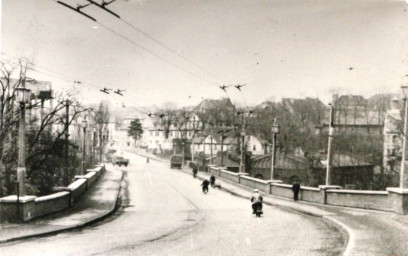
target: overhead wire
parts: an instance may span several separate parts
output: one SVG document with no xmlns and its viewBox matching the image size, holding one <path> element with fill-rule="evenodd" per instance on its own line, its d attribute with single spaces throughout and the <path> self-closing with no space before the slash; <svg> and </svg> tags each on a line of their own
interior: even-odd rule
<svg viewBox="0 0 408 256">
<path fill-rule="evenodd" d="M 40 66 L 30 61 L 26 62 L 32 66 L 29 69 L 42 74 L 50 76 L 54 78 L 68 82 L 79 82 L 89 87 L 100 89 L 100 86 L 78 79 L 65 75 L 42 66 Z M 14 64 L 18 64 L 18 62 L 19 58 L 11 56 L 3 52 L 0 53 L 8 58 L 15 59 L 14 61 L 8 60 Z M 37 68 L 41 69 L 46 70 L 46 72 L 39 70 Z"/>
<path fill-rule="evenodd" d="M 142 45 L 127 37 L 111 28 L 91 17 L 93 21 L 110 32 L 121 38 L 126 41 L 143 50 L 159 59 L 168 64 L 192 76 L 196 78 L 214 86 L 217 86 L 217 84 L 194 73 L 186 69 L 181 66 L 174 63 L 150 50 Z M 61 2 L 62 1 L 50 0 L 53 2 L 57 3 L 62 4 L 67 7 L 84 15 L 82 11 L 78 11 L 74 8 L 66 4 Z M 85 15 L 89 18 L 89 15 Z"/>
<path fill-rule="evenodd" d="M 205 68 L 198 64 L 197 64 L 182 54 L 171 48 L 160 41 L 149 35 L 149 34 L 138 28 L 126 20 L 122 18 L 119 18 L 122 22 L 130 27 L 134 30 L 140 33 L 148 38 L 165 49 L 171 52 L 182 59 L 191 64 L 197 68 L 211 75 L 219 80 L 225 81 L 225 80 L 213 72 Z"/>
<path fill-rule="evenodd" d="M 138 43 L 132 40 L 127 37 L 116 31 L 97 21 L 94 21 L 98 24 L 107 30 L 134 45 L 140 48 L 159 59 L 176 68 L 196 78 L 201 80 L 214 86 L 218 86 L 217 84 L 194 73 L 176 64 L 157 54 Z"/>
<path fill-rule="evenodd" d="M 52 70 L 42 66 L 37 65 L 30 61 L 27 61 L 27 64 L 32 65 L 28 67 L 29 70 L 63 81 L 71 83 L 73 83 L 75 87 L 75 85 L 83 85 L 88 87 L 89 88 L 100 90 L 102 88 L 101 87 L 89 82 L 71 77 Z M 3 55 L 9 58 L 15 60 L 3 60 L 1 61 L 7 62 L 14 65 L 18 65 L 19 58 L 11 56 L 1 51 L 1 55 Z M 118 101 L 120 98 L 120 101 L 124 100 L 123 98 L 113 94 L 109 94 L 114 96 L 116 96 Z M 130 101 L 126 99 L 125 100 L 127 104 Z M 47 72 L 38 69 L 38 68 L 46 70 Z"/>
<path fill-rule="evenodd" d="M 217 87 L 219 86 L 215 83 L 192 72 L 186 69 L 181 66 L 174 63 L 154 52 L 140 44 L 109 27 L 93 18 L 78 10 L 66 4 L 62 4 L 67 7 L 73 10 L 78 12 L 83 15 L 91 19 L 105 29 L 126 41 L 139 48 L 145 51 L 166 63 L 190 75 L 211 85 Z M 180 54 L 170 47 L 161 42 L 142 30 L 138 28 L 126 20 L 122 19 L 115 14 L 113 14 L 117 17 L 124 23 L 130 27 L 134 30 L 142 34 L 172 53 L 183 59 L 189 63 L 211 75 L 220 79 L 222 79 L 212 72 L 195 63 L 185 56 Z M 225 89 L 225 91 L 228 99 L 232 100 L 230 96 Z M 51 0 L 53 2 L 61 4 L 61 1 Z M 93 85 L 89 83 L 88 84 L 99 89 L 101 87 Z M 102 8 L 111 13 L 113 13 L 106 8 Z M 79 6 L 82 8 L 87 6 Z M 245 100 L 245 104 L 248 105 Z M 93 2 L 92 0 L 88 2 Z"/>
<path fill-rule="evenodd" d="M 93 0 L 86 0 L 90 3 L 100 8 L 119 19 L 120 21 L 128 26 L 135 31 L 143 35 L 162 47 L 168 51 L 169 51 L 177 56 L 182 59 L 191 64 L 197 68 L 207 73 L 220 80 L 225 80 L 213 72 L 194 62 L 182 54 L 175 50 L 171 47 L 168 46 L 164 43 L 160 41 L 141 29 L 137 27 L 128 21 L 111 10 L 105 7 L 105 6 L 110 4 L 116 1 L 117 0 L 111 0 L 113 1 L 107 3 L 102 1 L 102 5 Z M 82 6 L 85 7 L 89 5 L 87 5 Z"/>
</svg>

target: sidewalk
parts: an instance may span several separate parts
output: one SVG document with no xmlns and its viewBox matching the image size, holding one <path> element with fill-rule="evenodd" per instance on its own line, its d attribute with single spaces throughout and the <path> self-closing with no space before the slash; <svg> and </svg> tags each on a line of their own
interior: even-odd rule
<svg viewBox="0 0 408 256">
<path fill-rule="evenodd" d="M 86 191 L 82 196 L 80 200 L 71 207 L 61 212 L 20 224 L 14 224 L 8 223 L 0 225 L 0 244 L 23 239 L 34 237 L 54 234 L 82 227 L 96 222 L 111 214 L 116 208 L 117 201 L 120 191 L 121 182 L 123 178 L 123 172 L 107 166 L 106 173 L 95 183 L 93 187 Z"/>
</svg>

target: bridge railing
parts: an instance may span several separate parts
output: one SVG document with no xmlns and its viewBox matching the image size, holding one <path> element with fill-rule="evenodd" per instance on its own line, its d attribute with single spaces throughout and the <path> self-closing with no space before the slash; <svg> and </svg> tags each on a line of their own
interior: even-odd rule
<svg viewBox="0 0 408 256">
<path fill-rule="evenodd" d="M 391 188 L 387 188 L 387 191 L 347 190 L 342 189 L 340 186 L 326 186 L 322 185 L 317 188 L 313 187 L 301 187 L 301 190 L 299 194 L 299 200 L 316 203 L 331 205 L 360 208 L 387 211 L 391 211 L 403 214 L 408 214 L 408 189 Z M 251 188 L 256 188 L 265 193 L 286 198 L 293 198 L 292 185 L 290 184 L 284 184 L 280 181 L 275 180 L 267 181 L 247 176 L 249 174 L 243 173 L 236 173 L 229 171 L 217 166 L 212 165 L 208 167 L 208 172 L 214 175 Z"/>
<path fill-rule="evenodd" d="M 16 195 L 7 196 L 7 197 L 0 198 L 0 222 L 24 222 L 35 218 L 66 209 L 79 200 L 82 194 L 94 184 L 96 180 L 100 178 L 105 171 L 105 165 L 97 165 L 95 168 L 87 170 L 87 174 L 82 176 L 75 176 L 75 180 L 71 184 L 66 187 L 61 187 L 55 188 L 56 192 L 52 194 L 40 197 L 30 196 L 21 197 L 17 199 Z"/>
</svg>

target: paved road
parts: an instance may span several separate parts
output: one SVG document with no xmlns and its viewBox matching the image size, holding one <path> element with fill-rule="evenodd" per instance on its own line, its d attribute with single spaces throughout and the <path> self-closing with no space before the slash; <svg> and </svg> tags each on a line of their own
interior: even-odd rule
<svg viewBox="0 0 408 256">
<path fill-rule="evenodd" d="M 206 195 L 201 192 L 200 181 L 187 174 L 171 169 L 163 163 L 152 161 L 148 164 L 145 159 L 129 154 L 131 164 L 127 168 L 126 183 L 123 190 L 123 202 L 125 207 L 112 218 L 105 222 L 76 232 L 71 232 L 49 237 L 33 239 L 0 247 L 0 255 L 167 255 L 333 255 L 340 255 L 344 247 L 344 240 L 339 231 L 321 219 L 300 214 L 283 211 L 273 207 L 265 206 L 263 218 L 256 218 L 252 215 L 249 202 L 218 190 L 212 190 Z"/>
</svg>

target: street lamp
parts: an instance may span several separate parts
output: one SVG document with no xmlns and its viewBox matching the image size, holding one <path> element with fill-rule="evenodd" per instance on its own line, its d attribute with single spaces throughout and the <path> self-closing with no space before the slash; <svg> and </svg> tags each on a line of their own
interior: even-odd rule
<svg viewBox="0 0 408 256">
<path fill-rule="evenodd" d="M 403 136 L 402 155 L 401 163 L 400 176 L 400 187 L 401 189 L 406 188 L 408 184 L 404 184 L 406 183 L 404 179 L 405 164 L 406 146 L 407 125 L 407 121 L 408 103 L 406 93 L 407 86 L 401 86 L 403 96 L 404 106 L 404 121 Z"/>
<path fill-rule="evenodd" d="M 83 134 L 82 151 L 82 160 L 81 171 L 81 175 L 84 175 L 85 163 L 85 142 L 86 132 L 87 124 L 87 120 L 84 119 L 82 122 Z"/>
<path fill-rule="evenodd" d="M 274 123 L 271 130 L 272 132 L 273 137 L 272 146 L 271 163 L 271 178 L 269 179 L 273 180 L 274 178 L 275 161 L 276 155 L 276 138 L 280 131 L 280 127 L 276 119 L 274 119 Z"/>
<path fill-rule="evenodd" d="M 96 159 L 95 153 L 96 143 L 96 137 L 97 137 L 96 135 L 97 131 L 95 127 L 92 127 L 92 142 L 91 147 L 92 145 L 91 152 L 91 164 L 95 164 L 94 163 Z"/>
<path fill-rule="evenodd" d="M 17 87 L 16 90 L 16 99 L 20 105 L 20 110 L 19 133 L 18 157 L 17 177 L 18 187 L 18 196 L 25 196 L 25 175 L 26 171 L 25 162 L 25 109 L 26 103 L 28 103 L 30 99 L 30 90 L 24 87 Z"/>
<path fill-rule="evenodd" d="M 329 186 L 331 182 L 331 178 L 332 160 L 332 142 L 334 130 L 333 125 L 333 105 L 331 104 L 329 104 L 330 108 L 330 112 L 329 129 L 328 147 L 327 156 L 326 177 L 326 186 Z"/>
<path fill-rule="evenodd" d="M 245 172 L 245 162 L 244 158 L 245 154 L 245 138 L 246 132 L 244 126 L 243 129 L 241 131 L 241 157 L 240 168 L 240 172 Z"/>
</svg>

